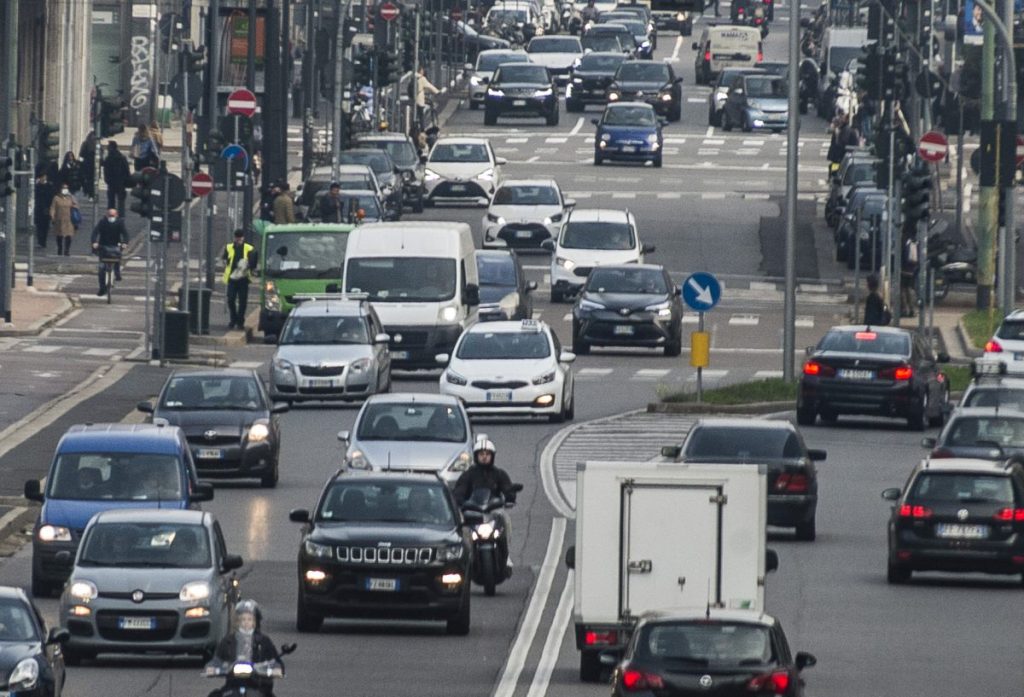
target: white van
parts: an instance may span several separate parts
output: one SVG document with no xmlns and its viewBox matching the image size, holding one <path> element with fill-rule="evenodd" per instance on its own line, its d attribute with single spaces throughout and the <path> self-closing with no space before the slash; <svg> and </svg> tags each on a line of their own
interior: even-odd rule
<svg viewBox="0 0 1024 697">
<path fill-rule="evenodd" d="M 696 84 L 710 84 L 724 68 L 755 68 L 763 59 L 763 48 L 760 29 L 755 27 L 728 25 L 717 25 L 705 28 L 699 41 L 693 43 L 692 47 L 697 53 L 695 61 Z"/>
<path fill-rule="evenodd" d="M 399 369 L 433 369 L 437 367 L 435 354 L 451 352 L 463 329 L 477 320 L 477 307 L 479 303 L 479 282 L 471 228 L 467 224 L 450 222 L 366 223 L 357 227 L 350 233 L 343 282 L 346 293 L 366 293 L 390 338 L 389 346 L 393 367 Z"/>
</svg>

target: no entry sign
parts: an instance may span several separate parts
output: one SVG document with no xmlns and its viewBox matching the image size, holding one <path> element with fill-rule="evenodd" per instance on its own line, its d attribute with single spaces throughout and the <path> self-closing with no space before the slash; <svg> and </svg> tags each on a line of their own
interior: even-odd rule
<svg viewBox="0 0 1024 697">
<path fill-rule="evenodd" d="M 228 114 L 238 114 L 250 118 L 255 114 L 257 107 L 257 103 L 255 95 L 250 91 L 246 89 L 239 89 L 232 92 L 228 97 L 227 108 Z"/>
<path fill-rule="evenodd" d="M 381 19 L 390 22 L 396 19 L 399 15 L 399 8 L 391 2 L 385 2 L 380 5 L 378 12 Z"/>
<path fill-rule="evenodd" d="M 193 195 L 199 197 L 203 197 L 209 194 L 213 191 L 213 180 L 208 174 L 201 172 L 193 174 L 191 185 L 191 190 Z"/>
<path fill-rule="evenodd" d="M 927 162 L 935 163 L 941 161 L 946 158 L 948 151 L 948 141 L 944 134 L 935 131 L 930 131 L 922 135 L 919 142 L 917 151 L 919 156 Z"/>
</svg>

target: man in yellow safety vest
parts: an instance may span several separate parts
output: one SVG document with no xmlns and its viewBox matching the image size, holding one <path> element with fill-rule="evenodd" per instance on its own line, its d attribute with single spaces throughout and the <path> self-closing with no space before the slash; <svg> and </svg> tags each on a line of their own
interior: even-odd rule
<svg viewBox="0 0 1024 697">
<path fill-rule="evenodd" d="M 226 245 L 222 257 L 225 266 L 224 271 L 224 281 L 227 286 L 227 301 L 230 319 L 228 328 L 243 329 L 245 318 L 249 287 L 252 277 L 252 271 L 256 266 L 258 254 L 253 246 L 245 241 L 245 230 L 237 229 L 234 233 L 234 240 Z"/>
</svg>

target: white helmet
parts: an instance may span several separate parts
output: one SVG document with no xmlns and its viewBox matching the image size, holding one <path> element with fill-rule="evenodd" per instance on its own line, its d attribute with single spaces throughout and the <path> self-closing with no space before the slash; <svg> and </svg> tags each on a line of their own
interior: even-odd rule
<svg viewBox="0 0 1024 697">
<path fill-rule="evenodd" d="M 493 442 L 485 434 L 481 434 L 476 437 L 473 449 L 474 454 L 481 451 L 489 451 L 492 455 L 496 453 L 496 448 Z"/>
</svg>

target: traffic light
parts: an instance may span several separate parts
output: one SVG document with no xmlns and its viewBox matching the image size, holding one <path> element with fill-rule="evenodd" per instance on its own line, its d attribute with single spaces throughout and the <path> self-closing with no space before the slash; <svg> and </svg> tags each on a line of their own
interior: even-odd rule
<svg viewBox="0 0 1024 697">
<path fill-rule="evenodd" d="M 862 55 L 856 78 L 856 85 L 858 89 L 867 93 L 872 99 L 880 100 L 882 95 L 881 80 L 882 60 L 877 43 L 870 43 L 862 48 Z"/>
<path fill-rule="evenodd" d="M 342 39 L 343 43 L 343 48 L 350 48 L 357 33 L 359 33 L 360 26 L 353 18 L 346 18 L 343 23 L 343 31 L 344 31 Z"/>
<path fill-rule="evenodd" d="M 930 194 L 932 182 L 932 178 L 929 167 L 926 163 L 918 162 L 907 172 L 902 176 L 903 192 L 903 214 L 904 230 L 909 234 L 915 230 L 918 221 L 928 221 L 930 210 Z"/>
<path fill-rule="evenodd" d="M 181 58 L 181 72 L 186 72 L 194 74 L 202 73 L 205 69 L 206 65 L 205 46 L 194 47 L 184 46 L 180 54 Z"/>
<path fill-rule="evenodd" d="M 100 111 L 99 116 L 99 137 L 106 138 L 125 132 L 124 113 L 125 106 L 121 100 L 112 98 L 101 98 L 99 104 Z"/>
<path fill-rule="evenodd" d="M 14 165 L 13 159 L 3 154 L 0 158 L 0 198 L 6 198 L 14 193 L 12 186 L 13 174 L 11 170 Z"/>
<path fill-rule="evenodd" d="M 61 127 L 57 124 L 38 122 L 37 138 L 38 164 L 46 170 L 52 162 L 55 166 L 60 158 L 59 148 L 60 140 L 59 132 Z"/>
<path fill-rule="evenodd" d="M 130 206 L 130 210 L 145 218 L 151 218 L 154 211 L 153 204 L 151 200 L 151 188 L 153 180 L 156 174 L 156 170 L 152 168 L 146 168 L 141 171 L 132 174 L 130 180 L 133 186 L 131 193 L 133 200 Z"/>
<path fill-rule="evenodd" d="M 387 85 L 397 83 L 400 78 L 400 73 L 399 56 L 393 53 L 385 52 L 378 55 L 378 80 L 380 85 Z"/>
<path fill-rule="evenodd" d="M 368 85 L 372 83 L 373 79 L 373 75 L 371 59 L 371 54 L 364 52 L 353 56 L 353 78 L 352 82 L 357 85 Z"/>
<path fill-rule="evenodd" d="M 211 130 L 207 135 L 206 139 L 199 154 L 199 161 L 205 164 L 214 164 L 219 159 L 224 148 L 227 144 L 226 140 L 222 132 L 217 130 Z"/>
<path fill-rule="evenodd" d="M 415 39 L 416 25 L 416 11 L 414 6 L 409 6 L 404 10 L 400 16 L 401 28 L 401 42 L 400 49 L 402 61 L 402 71 L 412 71 L 414 67 L 415 55 L 417 48 Z"/>
</svg>

